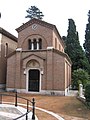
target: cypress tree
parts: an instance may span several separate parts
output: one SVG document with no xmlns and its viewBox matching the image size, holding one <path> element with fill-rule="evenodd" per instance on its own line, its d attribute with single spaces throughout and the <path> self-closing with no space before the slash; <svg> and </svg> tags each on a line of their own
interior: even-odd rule
<svg viewBox="0 0 90 120">
<path fill-rule="evenodd" d="M 86 57 L 88 58 L 89 63 L 90 65 L 90 11 L 89 9 L 88 16 L 88 22 L 86 26 L 85 35 L 85 41 L 83 45 L 83 46 L 85 50 Z"/>
<path fill-rule="evenodd" d="M 66 46 L 65 52 L 68 54 L 72 61 L 72 71 L 79 69 L 81 69 L 88 70 L 88 66 L 89 66 L 87 59 L 85 56 L 84 52 L 81 46 L 80 45 L 78 32 L 76 31 L 76 27 L 75 23 L 73 19 L 69 19 L 69 23 L 68 27 L 67 36 L 65 40 Z"/>
</svg>

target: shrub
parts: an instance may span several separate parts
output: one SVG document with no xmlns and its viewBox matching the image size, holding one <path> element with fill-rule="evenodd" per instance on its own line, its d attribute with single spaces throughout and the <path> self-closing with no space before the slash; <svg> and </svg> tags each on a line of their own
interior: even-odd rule
<svg viewBox="0 0 90 120">
<path fill-rule="evenodd" d="M 87 84 L 85 88 L 85 94 L 86 102 L 90 103 L 90 84 Z"/>
<path fill-rule="evenodd" d="M 83 86 L 84 88 L 89 81 L 90 81 L 88 72 L 85 72 L 87 71 L 80 69 L 76 69 L 78 70 L 74 70 L 72 74 L 72 88 L 75 89 L 79 89 L 79 84 L 83 84 Z"/>
</svg>

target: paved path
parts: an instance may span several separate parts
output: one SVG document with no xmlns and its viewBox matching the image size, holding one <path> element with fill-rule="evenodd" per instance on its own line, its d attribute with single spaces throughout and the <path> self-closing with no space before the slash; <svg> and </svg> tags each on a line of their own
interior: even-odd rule
<svg viewBox="0 0 90 120">
<path fill-rule="evenodd" d="M 26 113 L 28 111 L 24 108 L 19 106 L 15 107 L 14 105 L 4 104 L 0 104 L 0 120 L 12 120 Z M 32 120 L 32 113 L 31 111 L 28 115 L 28 120 Z M 26 120 L 26 116 L 23 117 L 18 120 Z M 36 117 L 35 120 L 37 120 L 39 119 L 35 116 Z"/>
<path fill-rule="evenodd" d="M 41 108 L 35 107 L 35 109 L 36 109 L 49 114 L 51 115 L 58 120 L 64 120 L 61 116 L 55 113 Z M 26 108 L 26 104 L 17 103 L 19 104 L 17 105 L 25 106 Z M 9 103 L 8 101 L 8 104 L 12 104 L 14 103 Z M 31 107 L 33 106 L 28 106 Z M 6 102 L 5 101 L 5 103 L 6 103 Z M 3 119 L 2 118 L 2 120 L 3 120 Z M 36 119 L 35 118 L 35 120 L 36 120 Z M 38 119 L 37 118 L 37 120 L 38 120 Z"/>
</svg>

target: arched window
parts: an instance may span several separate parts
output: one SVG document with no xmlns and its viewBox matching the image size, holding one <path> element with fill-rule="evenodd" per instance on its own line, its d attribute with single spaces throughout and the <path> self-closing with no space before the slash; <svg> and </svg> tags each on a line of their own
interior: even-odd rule
<svg viewBox="0 0 90 120">
<path fill-rule="evenodd" d="M 55 48 L 57 48 L 57 38 L 55 38 Z"/>
<path fill-rule="evenodd" d="M 34 49 L 34 50 L 37 49 L 37 42 L 35 38 L 33 39 Z"/>
<path fill-rule="evenodd" d="M 61 50 L 61 45 L 59 43 L 59 50 Z"/>
<path fill-rule="evenodd" d="M 39 49 L 42 49 L 42 40 L 43 39 L 39 38 Z"/>
<path fill-rule="evenodd" d="M 28 42 L 28 47 L 31 51 L 32 42 L 31 44 L 31 39 L 29 39 Z"/>
<path fill-rule="evenodd" d="M 5 58 L 8 54 L 8 43 L 6 43 L 5 46 Z"/>
<path fill-rule="evenodd" d="M 28 46 L 29 50 L 37 50 L 42 49 L 42 39 L 41 38 L 37 39 L 35 38 L 31 40 L 30 38 L 28 41 L 28 45 L 29 47 Z"/>
</svg>

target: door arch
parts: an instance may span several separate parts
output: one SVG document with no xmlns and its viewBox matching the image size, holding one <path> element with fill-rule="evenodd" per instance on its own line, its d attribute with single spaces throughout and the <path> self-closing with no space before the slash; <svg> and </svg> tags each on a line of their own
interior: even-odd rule
<svg viewBox="0 0 90 120">
<path fill-rule="evenodd" d="M 39 92 L 40 78 L 40 71 L 37 69 L 30 69 L 28 72 L 28 91 L 37 92 Z"/>
</svg>

